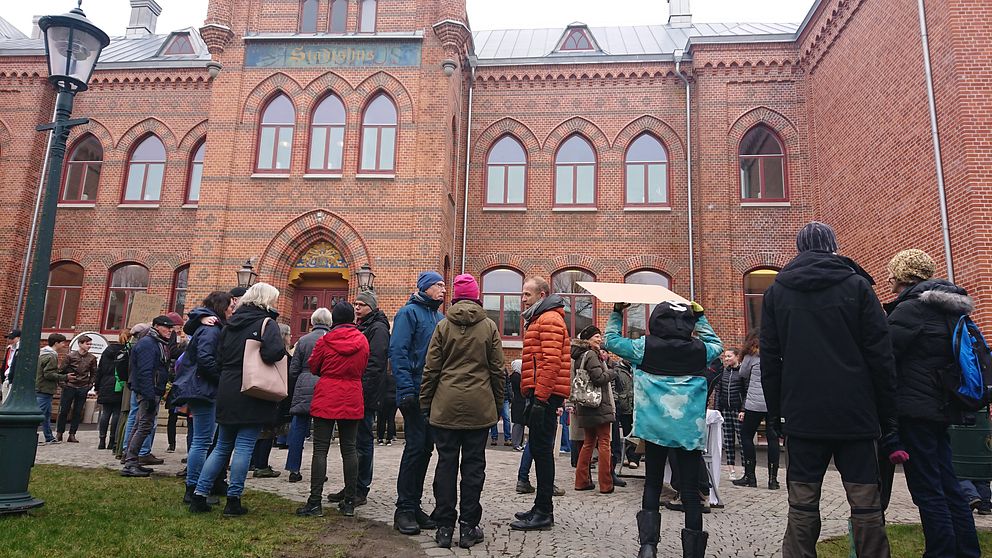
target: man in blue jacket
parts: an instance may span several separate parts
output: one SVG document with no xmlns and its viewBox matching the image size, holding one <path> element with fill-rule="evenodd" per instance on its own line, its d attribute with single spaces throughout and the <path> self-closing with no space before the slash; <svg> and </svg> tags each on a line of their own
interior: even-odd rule
<svg viewBox="0 0 992 558">
<path fill-rule="evenodd" d="M 412 294 L 407 304 L 396 313 L 389 345 L 389 356 L 396 383 L 396 401 L 404 420 L 405 442 L 397 482 L 398 495 L 393 526 L 404 535 L 418 535 L 421 529 L 436 529 L 436 523 L 421 509 L 424 481 L 433 449 L 433 441 L 427 419 L 421 412 L 419 402 L 420 390 L 427 348 L 436 326 L 444 317 L 437 309 L 442 305 L 446 291 L 443 277 L 435 271 L 424 271 L 419 274 L 417 283 L 418 291 Z"/>
<path fill-rule="evenodd" d="M 151 330 L 139 340 L 132 350 L 129 383 L 130 388 L 137 396 L 137 405 L 135 425 L 127 444 L 124 466 L 120 474 L 126 477 L 148 477 L 153 470 L 138 464 L 138 451 L 155 426 L 159 400 L 165 391 L 171 354 L 169 341 L 172 335 L 172 329 L 175 325 L 168 316 L 162 315 L 153 319 Z"/>
</svg>

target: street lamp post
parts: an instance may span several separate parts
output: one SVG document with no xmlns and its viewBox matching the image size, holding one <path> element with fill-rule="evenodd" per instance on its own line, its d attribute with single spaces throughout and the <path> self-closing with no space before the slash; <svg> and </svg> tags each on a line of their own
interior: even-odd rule
<svg viewBox="0 0 992 558">
<path fill-rule="evenodd" d="M 33 498 L 28 491 L 30 472 L 37 453 L 37 427 L 43 418 L 34 395 L 34 383 L 39 353 L 34 343 L 41 338 L 42 321 L 49 274 L 59 188 L 69 128 L 87 123 L 88 119 L 70 119 L 74 95 L 87 89 L 87 84 L 101 52 L 110 42 L 109 36 L 86 19 L 82 9 L 78 7 L 61 16 L 45 16 L 38 21 L 44 35 L 50 76 L 49 80 L 57 90 L 56 107 L 54 122 L 36 127 L 38 131 L 51 130 L 52 138 L 48 154 L 49 168 L 39 218 L 35 247 L 22 328 L 22 349 L 18 354 L 10 380 L 11 392 L 0 407 L 0 489 L 0 514 L 22 512 L 43 505 L 43 501 Z"/>
<path fill-rule="evenodd" d="M 375 275 L 368 264 L 363 264 L 356 273 L 360 292 L 369 291 L 374 291 L 374 283 Z"/>
<path fill-rule="evenodd" d="M 247 259 L 241 269 L 236 272 L 237 276 L 238 286 L 246 289 L 251 287 L 258 277 L 258 273 L 254 272 L 253 267 L 251 263 L 251 259 Z"/>
</svg>

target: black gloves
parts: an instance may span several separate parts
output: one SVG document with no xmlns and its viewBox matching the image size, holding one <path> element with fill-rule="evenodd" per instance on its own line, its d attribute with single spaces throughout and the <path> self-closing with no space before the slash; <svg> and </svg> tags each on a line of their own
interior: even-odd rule
<svg viewBox="0 0 992 558">
<path fill-rule="evenodd" d="M 532 430 L 542 428 L 545 421 L 545 415 L 547 411 L 547 404 L 535 398 L 533 400 L 528 418 L 528 427 Z"/>
<path fill-rule="evenodd" d="M 621 313 L 629 307 L 632 305 L 630 303 L 620 302 L 616 302 L 618 303 L 614 303 L 613 310 L 613 312 L 616 312 Z"/>
<path fill-rule="evenodd" d="M 418 398 L 414 396 L 406 396 L 400 400 L 398 406 L 403 414 L 406 416 L 412 416 L 420 413 L 420 408 Z"/>
</svg>

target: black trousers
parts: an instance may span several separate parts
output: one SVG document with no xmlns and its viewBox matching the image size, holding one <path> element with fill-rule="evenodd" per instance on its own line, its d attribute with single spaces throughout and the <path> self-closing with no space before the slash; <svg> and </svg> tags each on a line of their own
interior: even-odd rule
<svg viewBox="0 0 992 558">
<path fill-rule="evenodd" d="M 395 419 L 396 409 L 395 399 L 383 398 L 376 413 L 376 436 L 378 441 L 391 440 L 396 437 L 396 426 Z"/>
<path fill-rule="evenodd" d="M 473 527 L 477 526 L 481 520 L 482 510 L 480 499 L 485 480 L 486 458 L 486 441 L 490 429 L 456 430 L 434 427 L 433 432 L 434 440 L 438 455 L 433 487 L 436 504 L 433 517 L 439 526 L 454 527 L 456 519 L 466 526 Z M 459 469 L 461 474 L 460 487 L 458 483 Z M 456 488 L 460 488 L 460 501 Z M 460 504 L 456 514 L 456 502 Z"/>
<path fill-rule="evenodd" d="M 703 459 L 702 452 L 699 452 L 698 467 L 698 489 L 701 496 L 704 494 L 708 495 L 710 489 L 709 476 Z M 671 485 L 679 490 L 681 498 L 681 489 L 677 488 L 681 486 L 681 476 L 679 462 L 676 456 L 675 452 L 669 452 L 668 457 L 668 463 L 671 469 Z"/>
<path fill-rule="evenodd" d="M 109 427 L 110 437 L 109 445 L 112 447 L 116 444 L 116 435 L 118 428 L 119 421 L 121 413 L 121 402 L 102 404 L 102 410 L 99 421 L 99 438 L 104 439 L 107 435 Z"/>
<path fill-rule="evenodd" d="M 633 419 L 633 415 L 623 414 L 618 414 L 617 416 L 620 427 L 625 438 L 632 433 Z M 632 462 L 639 463 L 642 457 L 636 453 L 636 445 L 628 442 L 624 441 L 625 446 L 625 459 Z"/>
<path fill-rule="evenodd" d="M 82 419 L 87 395 L 89 388 L 77 388 L 67 385 L 62 388 L 57 426 L 57 432 L 60 434 L 64 433 L 66 428 L 66 422 L 70 420 L 70 409 L 72 412 L 70 426 L 69 430 L 70 436 L 75 434 Z"/>
<path fill-rule="evenodd" d="M 654 511 L 659 510 L 665 463 L 669 454 L 674 453 L 680 473 L 678 485 L 673 476 L 673 485 L 680 495 L 685 511 L 685 528 L 695 530 L 702 530 L 702 514 L 699 490 L 699 464 L 702 458 L 701 450 L 690 451 L 680 448 L 670 448 L 645 441 L 645 484 L 642 499 L 642 509 Z"/>
<path fill-rule="evenodd" d="M 768 459 L 768 464 L 778 466 L 780 450 L 778 433 L 775 425 L 777 420 L 764 412 L 744 410 L 744 419 L 741 425 L 741 437 L 742 453 L 745 460 L 754 463 L 756 459 L 755 436 L 761 421 L 765 420 L 766 430 L 766 437 L 768 445 L 767 455 Z"/>
<path fill-rule="evenodd" d="M 553 493 L 555 477 L 555 449 L 558 420 L 557 409 L 563 404 L 563 398 L 558 396 L 552 396 L 544 410 L 544 416 L 536 418 L 532 417 L 529 438 L 530 447 L 534 462 L 537 482 L 537 488 L 534 509 L 549 514 L 553 512 Z"/>
</svg>

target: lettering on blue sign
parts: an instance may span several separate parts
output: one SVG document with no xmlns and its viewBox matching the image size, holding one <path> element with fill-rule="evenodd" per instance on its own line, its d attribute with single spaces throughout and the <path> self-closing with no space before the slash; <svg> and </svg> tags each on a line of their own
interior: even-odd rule
<svg viewBox="0 0 992 558">
<path fill-rule="evenodd" d="M 304 45 L 285 42 L 252 42 L 248 44 L 245 53 L 245 66 L 251 68 L 338 67 L 419 67 L 421 63 L 421 43 L 417 41 L 396 43 L 376 43 L 368 42 L 328 43 Z"/>
</svg>

